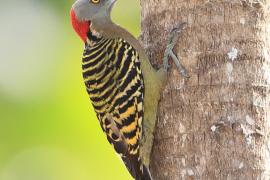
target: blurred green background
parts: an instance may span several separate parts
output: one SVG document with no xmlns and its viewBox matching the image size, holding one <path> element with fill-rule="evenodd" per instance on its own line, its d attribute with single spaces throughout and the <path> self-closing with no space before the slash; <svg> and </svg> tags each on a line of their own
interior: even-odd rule
<svg viewBox="0 0 270 180">
<path fill-rule="evenodd" d="M 81 72 L 81 57 L 83 49 L 83 44 L 73 31 L 69 21 L 69 10 L 74 0 L 61 1 L 57 0 L 27 0 L 21 1 L 15 0 L 1 1 L 0 10 L 0 20 L 1 24 L 0 35 L 0 180 L 130 180 L 131 178 L 120 159 L 115 153 L 102 132 L 91 106 L 83 84 Z M 113 17 L 114 21 L 126 28 L 137 37 L 139 33 L 139 0 L 118 0 L 113 11 Z"/>
</svg>

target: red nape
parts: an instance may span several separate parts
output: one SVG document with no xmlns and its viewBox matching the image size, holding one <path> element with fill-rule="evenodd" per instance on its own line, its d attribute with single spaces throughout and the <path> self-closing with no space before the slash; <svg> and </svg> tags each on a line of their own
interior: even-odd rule
<svg viewBox="0 0 270 180">
<path fill-rule="evenodd" d="M 73 27 L 75 31 L 85 43 L 87 39 L 87 34 L 90 28 L 89 29 L 90 24 L 90 20 L 89 22 L 87 21 L 79 21 L 77 18 L 75 13 L 73 9 L 71 9 L 70 14 L 71 22 Z"/>
</svg>

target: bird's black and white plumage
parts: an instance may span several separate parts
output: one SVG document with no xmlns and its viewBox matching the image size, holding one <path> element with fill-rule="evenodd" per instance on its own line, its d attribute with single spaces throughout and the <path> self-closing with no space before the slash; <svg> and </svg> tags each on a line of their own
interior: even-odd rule
<svg viewBox="0 0 270 180">
<path fill-rule="evenodd" d="M 77 0 L 72 7 L 71 14 L 71 18 L 74 29 L 85 43 L 82 66 L 85 85 L 101 126 L 106 135 L 108 140 L 113 146 L 116 152 L 121 155 L 122 159 L 130 173 L 136 180 L 152 180 L 148 167 L 149 163 L 149 157 L 152 145 L 153 139 L 152 135 L 156 118 L 157 106 L 160 95 L 160 90 L 163 82 L 164 72 L 153 69 L 140 43 L 127 31 L 112 22 L 110 16 L 111 10 L 115 0 Z M 143 136 L 143 132 L 147 132 L 148 136 Z"/>
<path fill-rule="evenodd" d="M 95 36 L 91 30 L 88 33 L 88 34 L 84 52 L 82 65 L 83 71 L 83 76 L 89 96 L 102 128 L 106 135 L 108 140 L 113 146 L 116 152 L 120 155 L 131 174 L 135 179 L 139 179 L 143 172 L 143 168 L 144 168 L 139 155 L 140 142 L 142 135 L 142 125 L 144 109 L 143 101 L 144 91 L 144 86 L 143 77 L 140 65 L 138 52 L 126 41 L 124 39 L 118 38 L 113 39 Z"/>
</svg>

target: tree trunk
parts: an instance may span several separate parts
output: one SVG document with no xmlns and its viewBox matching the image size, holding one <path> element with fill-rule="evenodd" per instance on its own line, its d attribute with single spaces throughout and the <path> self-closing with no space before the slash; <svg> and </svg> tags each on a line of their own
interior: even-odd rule
<svg viewBox="0 0 270 180">
<path fill-rule="evenodd" d="M 161 64 L 168 34 L 171 29 L 181 22 L 187 22 L 188 26 L 182 33 L 175 51 L 188 71 L 191 78 L 187 79 L 182 77 L 173 65 L 169 73 L 168 82 L 163 92 L 159 110 L 150 167 L 155 180 L 201 179 L 206 180 L 226 179 L 231 180 L 239 180 L 270 179 L 270 133 L 270 60 L 269 56 L 270 20 L 269 15 L 270 1 L 232 0 L 146 0 L 141 0 L 142 12 L 142 42 L 153 64 Z"/>
</svg>

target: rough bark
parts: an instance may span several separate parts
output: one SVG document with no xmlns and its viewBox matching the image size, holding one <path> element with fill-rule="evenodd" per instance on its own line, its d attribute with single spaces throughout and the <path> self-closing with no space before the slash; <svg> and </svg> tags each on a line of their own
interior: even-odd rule
<svg viewBox="0 0 270 180">
<path fill-rule="evenodd" d="M 182 34 L 175 51 L 182 60 L 183 65 L 187 68 L 191 77 L 187 79 L 182 78 L 174 66 L 170 72 L 168 82 L 162 95 L 159 111 L 150 167 L 155 180 L 201 179 L 206 180 L 227 179 L 231 180 L 270 179 L 270 140 L 269 136 L 270 118 L 270 60 L 269 55 L 270 39 L 270 1 L 230 0 L 141 0 L 142 12 L 142 43 L 145 47 L 150 58 L 154 64 L 161 64 L 167 36 L 170 30 L 180 22 L 188 22 L 188 27 Z"/>
</svg>

